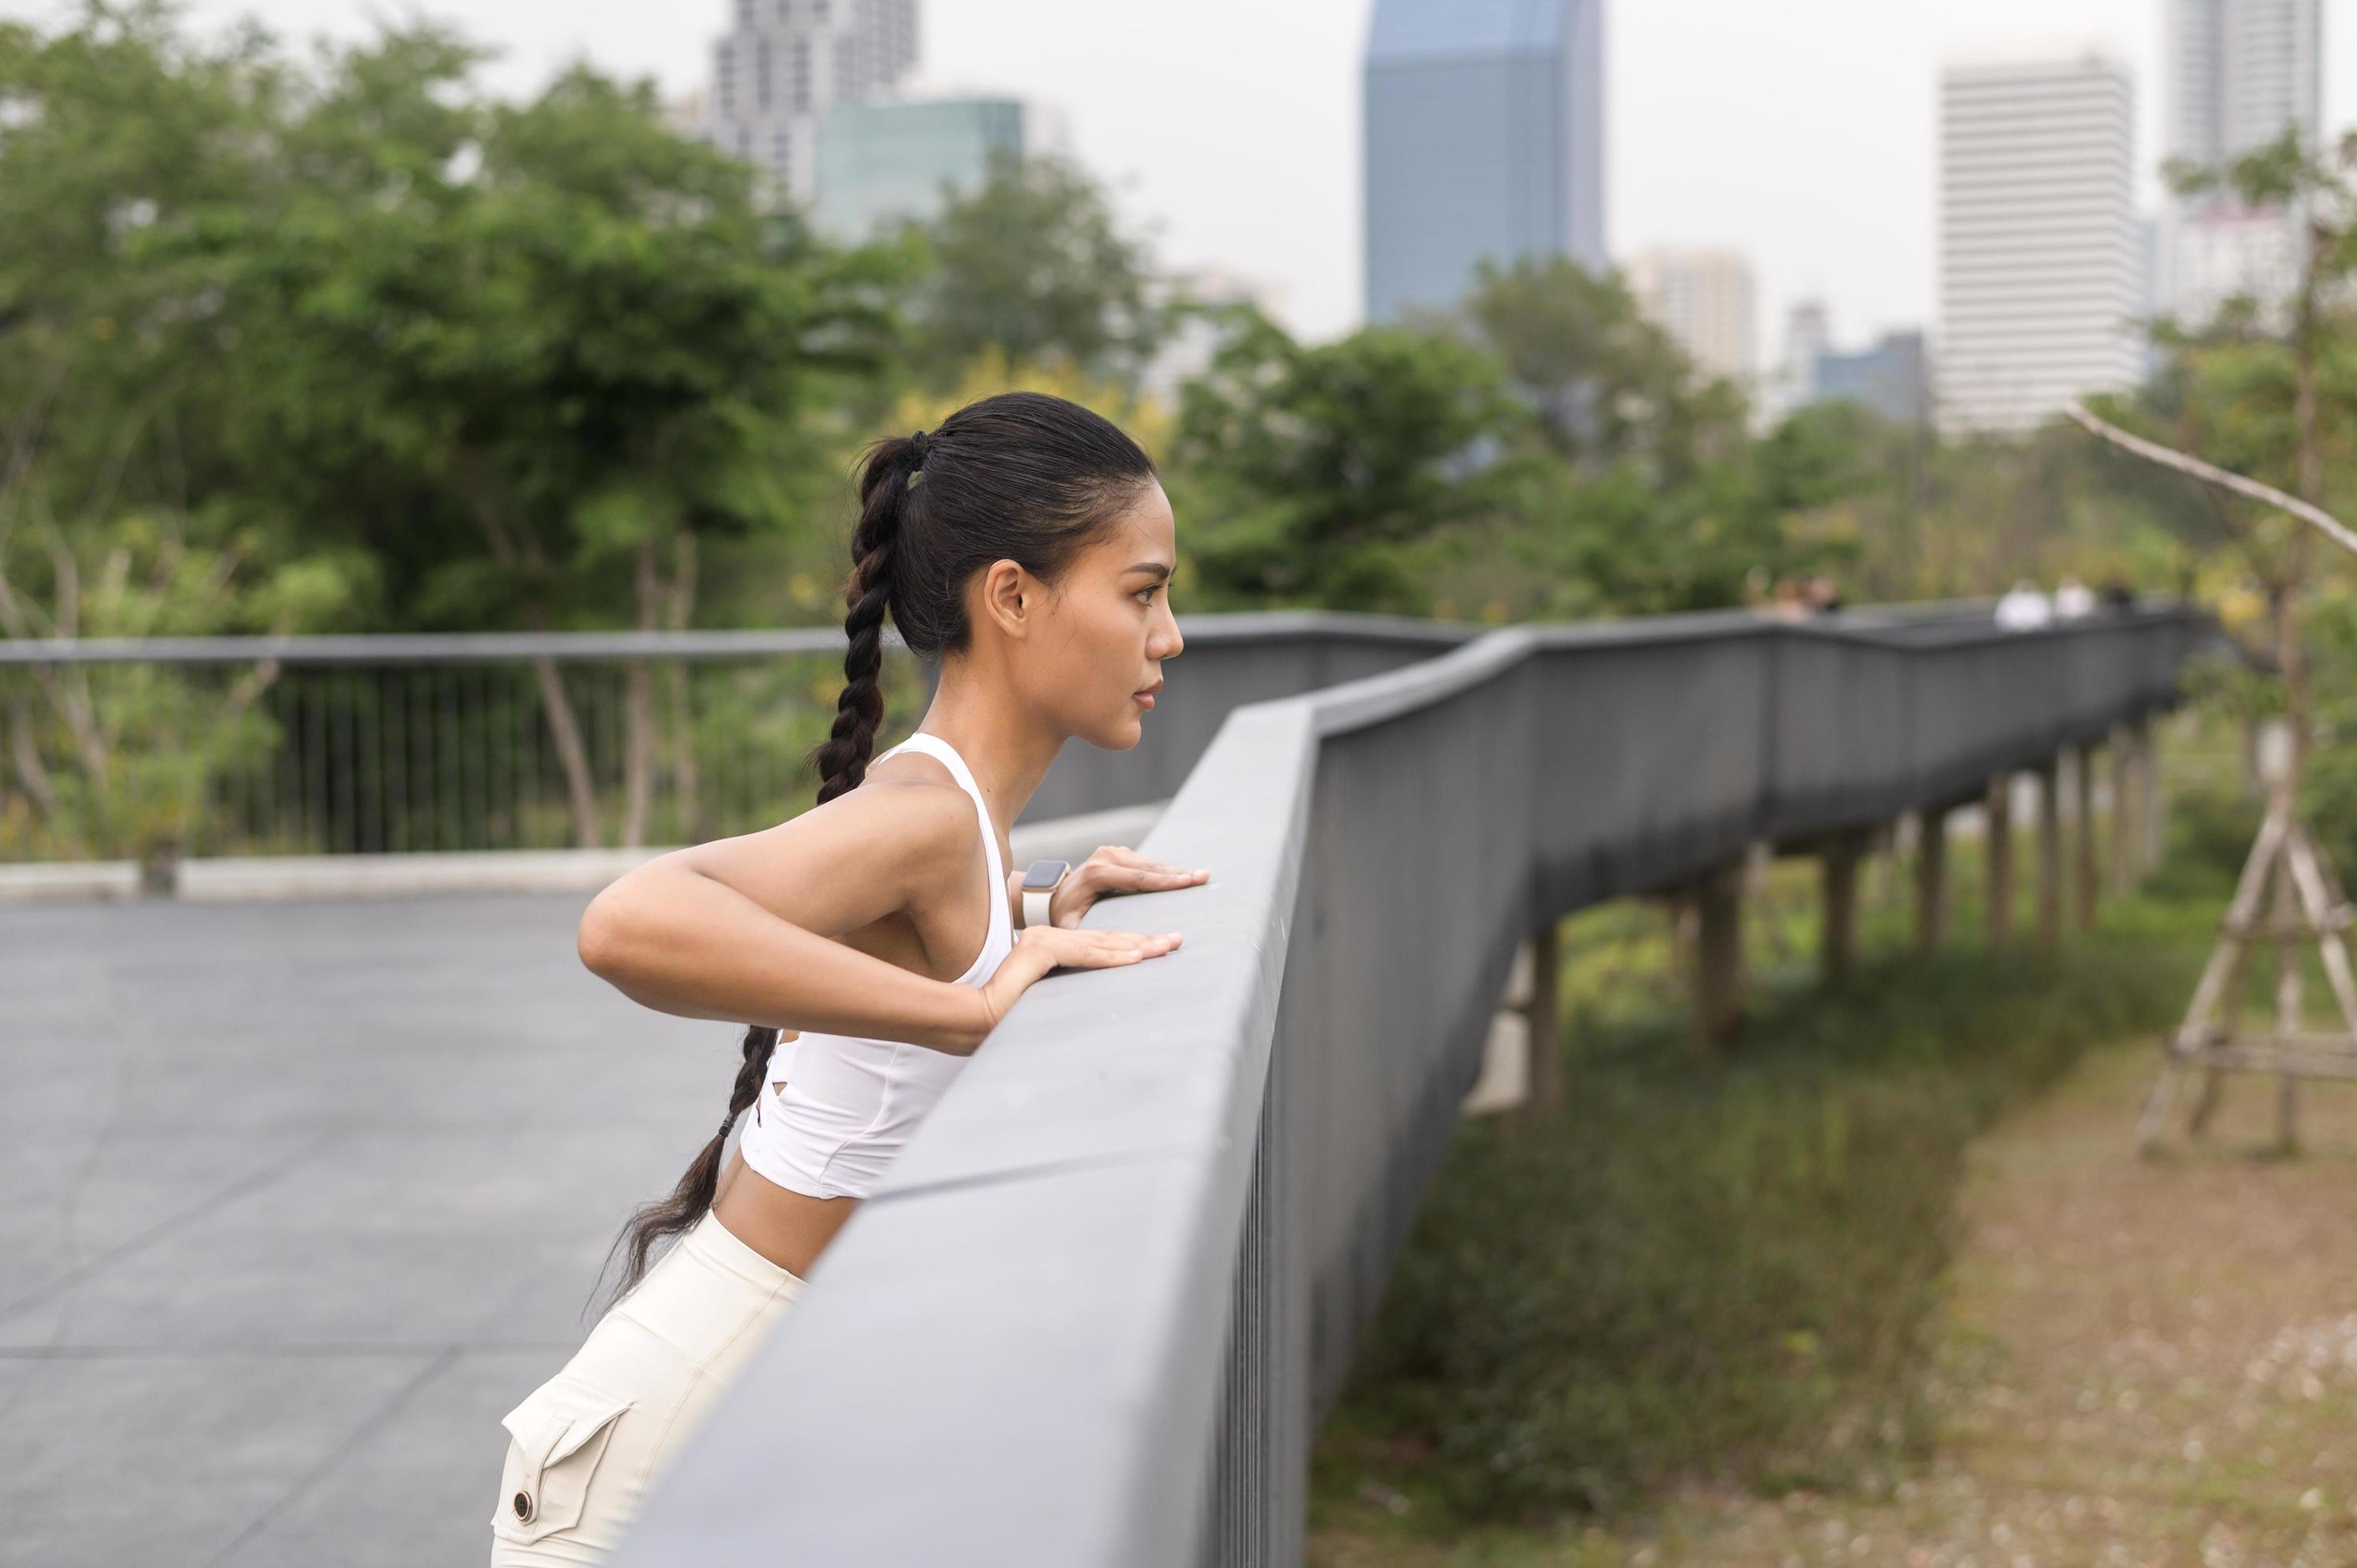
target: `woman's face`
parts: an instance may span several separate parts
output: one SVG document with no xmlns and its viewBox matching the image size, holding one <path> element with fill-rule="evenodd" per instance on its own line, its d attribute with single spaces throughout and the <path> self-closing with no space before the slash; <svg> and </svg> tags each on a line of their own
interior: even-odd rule
<svg viewBox="0 0 2357 1568">
<path fill-rule="evenodd" d="M 1183 642 L 1168 603 L 1167 581 L 1175 565 L 1174 518 L 1160 484 L 1150 480 L 1097 541 L 1079 553 L 1059 583 L 1049 589 L 1035 630 L 1024 639 L 1025 684 L 1060 728 L 1103 749 L 1128 749 L 1140 740 L 1152 691 L 1162 683 L 1161 663 L 1181 652 Z"/>
</svg>

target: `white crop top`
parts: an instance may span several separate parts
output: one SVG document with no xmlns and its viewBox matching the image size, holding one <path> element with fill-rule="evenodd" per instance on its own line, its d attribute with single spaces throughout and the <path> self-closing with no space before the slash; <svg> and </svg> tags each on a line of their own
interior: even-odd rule
<svg viewBox="0 0 2357 1568">
<path fill-rule="evenodd" d="M 740 1151 L 748 1165 L 767 1179 L 793 1191 L 819 1197 L 865 1197 L 963 1065 L 965 1057 L 909 1043 L 806 1031 L 795 1041 L 783 1041 L 743 1131 Z M 876 758 L 877 763 L 904 749 L 921 750 L 939 758 L 976 805 L 988 873 L 986 933 L 981 951 L 955 984 L 985 984 L 1015 944 L 1006 879 L 990 812 L 965 763 L 950 743 L 921 730 Z"/>
</svg>

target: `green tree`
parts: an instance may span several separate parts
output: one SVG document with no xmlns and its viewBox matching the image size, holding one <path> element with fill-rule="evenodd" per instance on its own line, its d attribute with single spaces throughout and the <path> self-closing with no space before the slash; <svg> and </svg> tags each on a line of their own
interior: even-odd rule
<svg viewBox="0 0 2357 1568">
<path fill-rule="evenodd" d="M 1427 608 L 1430 589 L 1417 567 L 1446 530 L 1485 514 L 1507 499 L 1519 466 L 1512 453 L 1523 419 L 1493 360 L 1459 341 L 1402 328 L 1374 327 L 1329 345 L 1302 345 L 1264 317 L 1248 313 L 1207 375 L 1184 388 L 1178 450 L 1200 489 L 1192 553 L 1200 583 L 1216 598 L 1236 603 L 1280 602 L 1325 607 L 1414 612 Z"/>
<path fill-rule="evenodd" d="M 425 618 L 461 624 L 684 626 L 692 617 L 700 540 L 790 525 L 801 486 L 834 449 L 825 421 L 841 381 L 876 376 L 893 329 L 882 253 L 830 252 L 794 217 L 760 209 L 748 169 L 662 126 L 651 91 L 573 70 L 521 108 L 470 97 L 473 52 L 446 34 L 421 27 L 338 56 L 321 92 L 284 130 L 294 176 L 280 200 L 208 211 L 156 248 L 221 302 L 208 329 L 232 336 L 241 387 L 240 454 L 284 505 L 356 532 L 386 557 Z M 605 840 L 583 738 L 556 666 L 541 661 L 538 681 L 583 844 Z M 655 746 L 651 677 L 632 671 L 626 703 L 624 843 L 643 832 Z"/>
<path fill-rule="evenodd" d="M 1644 317 L 1618 274 L 1593 274 L 1567 257 L 1523 258 L 1503 267 L 1485 261 L 1458 315 L 1461 329 L 1501 359 L 1512 385 L 1532 402 L 1549 446 L 1587 475 L 1632 461 L 1656 484 L 1683 484 L 1708 462 L 1739 453 L 1745 440 L 1745 403 L 1740 391 L 1724 381 L 1704 377 L 1673 338 Z"/>
<path fill-rule="evenodd" d="M 1071 162 L 1049 156 L 1021 159 L 999 156 L 981 186 L 955 199 L 920 235 L 928 263 L 913 299 L 918 367 L 929 382 L 952 384 L 971 362 L 992 353 L 1013 364 L 1043 364 L 1060 360 L 1093 380 L 1128 381 L 1155 349 L 1164 334 L 1161 314 L 1151 303 L 1153 267 L 1146 240 L 1123 229 L 1104 191 Z"/>
<path fill-rule="evenodd" d="M 188 351 L 187 325 L 204 306 L 184 277 L 146 259 L 147 240 L 206 209 L 261 200 L 275 177 L 266 132 L 288 89 L 262 37 L 249 29 L 210 48 L 179 38 L 162 5 L 85 4 L 53 32 L 0 24 L 0 636 L 16 639 L 314 630 L 331 624 L 368 594 L 371 563 L 354 552 L 307 546 L 225 498 L 225 429 L 237 382 L 217 354 Z M 266 665 L 225 682 L 156 669 L 34 668 L 0 682 L 0 836 L 10 851 L 135 855 L 164 875 L 211 782 L 230 762 L 269 740 L 256 701 L 275 672 Z"/>
</svg>

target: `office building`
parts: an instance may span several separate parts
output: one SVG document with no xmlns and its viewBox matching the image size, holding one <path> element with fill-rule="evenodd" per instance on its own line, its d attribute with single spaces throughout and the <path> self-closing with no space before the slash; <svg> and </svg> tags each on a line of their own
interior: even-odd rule
<svg viewBox="0 0 2357 1568">
<path fill-rule="evenodd" d="M 1923 332 L 1909 329 L 1884 332 L 1868 349 L 1846 351 L 1834 346 L 1828 308 L 1821 299 L 1796 301 L 1788 313 L 1784 349 L 1776 373 L 1763 389 L 1764 422 L 1771 425 L 1803 406 L 1823 402 L 1846 401 L 1859 404 L 1889 423 L 1912 427 L 1929 424 L 1932 415 L 1932 362 Z"/>
<path fill-rule="evenodd" d="M 912 70 L 917 58 L 916 0 L 735 0 L 733 29 L 716 44 L 706 134 L 716 145 L 765 170 L 776 189 L 799 205 L 810 205 L 817 191 L 819 127 L 830 108 L 839 102 L 864 102 L 887 96 Z"/>
<path fill-rule="evenodd" d="M 1821 350 L 1813 362 L 1809 402 L 1846 401 L 1859 404 L 1890 424 L 1911 427 L 1929 424 L 1932 413 L 1932 387 L 1929 358 L 1922 332 L 1909 330 L 1884 333 L 1870 348 L 1857 351 Z"/>
<path fill-rule="evenodd" d="M 2072 58 L 1953 66 L 1943 74 L 1940 117 L 1940 423 L 1950 431 L 2018 432 L 2034 426 L 2086 392 L 2133 385 L 2143 372 L 2144 239 L 2134 204 L 2134 92 L 2127 70 L 2093 51 Z"/>
<path fill-rule="evenodd" d="M 995 156 L 1021 160 L 1028 153 L 1028 114 L 1021 102 L 1000 98 L 945 98 L 888 102 L 837 101 L 820 123 L 814 219 L 821 230 L 840 240 L 855 242 L 903 221 L 931 221 L 954 196 L 968 194 L 986 180 Z"/>
<path fill-rule="evenodd" d="M 2295 129 L 2311 147 L 2318 144 L 2321 111 L 2321 0 L 2167 0 L 2168 155 L 2190 164 L 2218 171 Z M 2298 285 L 2303 254 L 2297 218 L 2282 207 L 2248 207 L 2223 189 L 2172 201 L 2162 228 L 2160 305 L 2183 323 L 2197 327 L 2208 321 L 2227 300 L 2242 295 L 2278 312 Z"/>
<path fill-rule="evenodd" d="M 1626 270 L 1629 285 L 1643 312 L 1681 345 L 1704 377 L 1727 379 L 1749 389 L 1758 373 L 1756 291 L 1752 270 L 1740 255 L 1729 251 L 1655 249 L 1634 256 Z"/>
<path fill-rule="evenodd" d="M 1393 320 L 1413 307 L 1452 307 L 1471 285 L 1479 262 L 1562 255 L 1600 272 L 1608 265 L 1604 232 L 1603 0 L 1375 0 L 1364 61 L 1364 248 L 1367 315 L 1375 321 Z"/>
</svg>

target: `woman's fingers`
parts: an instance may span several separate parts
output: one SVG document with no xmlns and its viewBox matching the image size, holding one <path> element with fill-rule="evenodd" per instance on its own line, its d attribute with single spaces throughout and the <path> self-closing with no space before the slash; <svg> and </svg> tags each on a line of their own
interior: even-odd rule
<svg viewBox="0 0 2357 1568">
<path fill-rule="evenodd" d="M 1182 867 L 1139 854 L 1122 846 L 1102 846 L 1088 862 L 1092 881 L 1100 891 L 1135 891 L 1163 890 L 1194 885 L 1208 879 L 1209 870 Z"/>
<path fill-rule="evenodd" d="M 1167 953 L 1178 946 L 1182 938 L 1176 932 L 1154 934 L 1044 927 L 1039 939 L 1048 944 L 1048 954 L 1058 965 L 1075 967 L 1110 967 L 1141 961 Z"/>
</svg>

